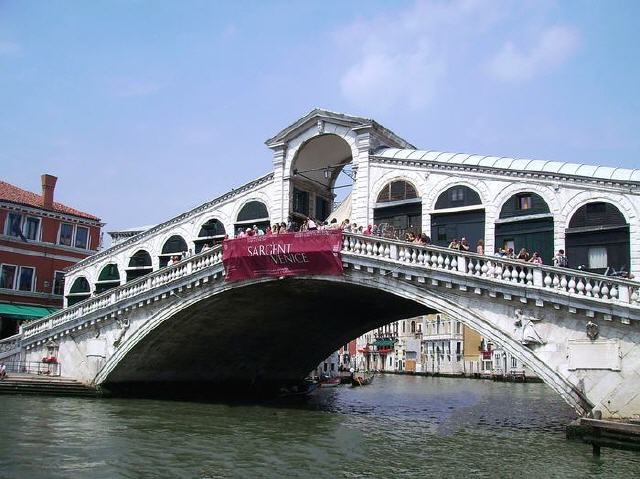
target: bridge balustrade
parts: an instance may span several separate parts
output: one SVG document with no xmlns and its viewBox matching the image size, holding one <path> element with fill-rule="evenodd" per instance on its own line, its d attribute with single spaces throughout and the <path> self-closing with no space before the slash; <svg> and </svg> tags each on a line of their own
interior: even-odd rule
<svg viewBox="0 0 640 479">
<path fill-rule="evenodd" d="M 447 271 L 455 275 L 474 276 L 516 285 L 546 289 L 562 294 L 573 294 L 625 304 L 640 304 L 640 284 L 634 281 L 610 277 L 582 271 L 535 264 L 505 258 L 482 255 L 430 245 L 420 245 L 397 240 L 366 235 L 344 234 L 342 252 L 379 258 L 390 262 Z"/>
<path fill-rule="evenodd" d="M 610 303 L 640 305 L 640 283 L 620 278 L 613 278 L 577 270 L 532 264 L 500 257 L 486 256 L 430 245 L 419 245 L 399 240 L 361 234 L 345 233 L 343 237 L 342 254 L 374 258 L 390 265 L 403 265 L 445 272 L 451 276 L 476 277 L 495 282 L 526 288 L 538 288 L 559 294 L 580 296 Z M 20 338 L 27 339 L 67 323 L 72 322 L 86 315 L 112 306 L 123 300 L 133 298 L 212 266 L 222 264 L 222 246 L 218 245 L 213 248 L 192 256 L 177 263 L 78 303 L 66 309 L 24 326 L 22 334 L 0 341 L 0 351 L 9 347 L 8 343 Z"/>
</svg>

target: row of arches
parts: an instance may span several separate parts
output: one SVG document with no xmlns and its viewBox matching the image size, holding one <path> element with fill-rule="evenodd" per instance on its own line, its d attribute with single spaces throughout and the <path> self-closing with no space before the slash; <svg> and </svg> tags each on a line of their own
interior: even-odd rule
<svg viewBox="0 0 640 479">
<path fill-rule="evenodd" d="M 138 249 L 130 257 L 122 275 L 116 263 L 110 263 L 102 267 L 92 288 L 88 279 L 83 276 L 77 277 L 72 284 L 66 297 L 68 307 L 88 298 L 93 294 L 100 294 L 125 282 L 132 281 L 153 272 L 153 261 L 151 253 L 144 249 Z M 214 218 L 208 220 L 201 226 L 197 237 L 192 240 L 193 247 L 189 247 L 189 243 L 179 234 L 172 235 L 165 241 L 158 255 L 158 266 L 161 268 L 166 267 L 172 256 L 181 256 L 191 251 L 199 254 L 206 244 L 213 246 L 222 242 L 227 234 L 224 224 L 219 220 Z M 256 225 L 263 230 L 270 222 L 267 206 L 261 201 L 254 200 L 246 203 L 240 210 L 234 224 L 235 231 Z"/>
<path fill-rule="evenodd" d="M 630 269 L 630 246 L 629 225 L 624 216 L 615 205 L 602 201 L 592 201 L 580 207 L 570 218 L 565 231 L 565 248 L 571 268 L 582 267 L 593 272 L 604 273 L 608 267 Z M 554 253 L 554 217 L 549 205 L 539 194 L 531 191 L 515 193 L 500 206 L 499 214 L 495 221 L 495 248 L 511 248 L 516 252 L 525 247 L 529 252 L 538 251 L 547 264 L 551 264 Z M 470 187 L 463 185 L 453 185 L 439 195 L 430 214 L 431 231 L 426 233 L 430 235 L 433 244 L 446 247 L 455 238 L 466 238 L 473 250 L 478 240 L 486 240 L 486 211 L 479 194 Z M 407 180 L 396 180 L 388 183 L 379 192 L 374 210 L 374 221 L 378 224 L 389 223 L 400 235 L 409 230 L 421 233 L 422 223 L 422 201 L 415 186 Z"/>
</svg>

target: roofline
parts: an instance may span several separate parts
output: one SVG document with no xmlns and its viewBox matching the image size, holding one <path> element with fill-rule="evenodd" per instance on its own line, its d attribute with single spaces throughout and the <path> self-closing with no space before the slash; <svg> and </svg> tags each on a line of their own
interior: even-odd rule
<svg viewBox="0 0 640 479">
<path fill-rule="evenodd" d="M 444 166 L 478 170 L 486 172 L 497 171 L 508 173 L 519 174 L 523 173 L 554 177 L 579 179 L 595 182 L 602 182 L 640 186 L 640 180 L 610 178 L 599 176 L 575 174 L 556 171 L 549 171 L 541 169 L 520 169 L 496 166 L 467 163 L 456 161 L 443 161 L 437 159 L 443 155 L 448 155 L 452 158 L 456 156 L 488 158 L 489 157 L 514 161 L 523 161 L 527 162 L 538 161 L 543 162 L 546 164 L 551 163 L 574 164 L 580 167 L 584 166 L 597 168 L 602 167 L 610 168 L 614 170 L 623 170 L 631 172 L 640 172 L 640 169 L 619 168 L 611 166 L 563 162 L 502 156 L 473 154 L 449 152 L 445 152 L 434 150 L 411 150 L 414 152 L 421 153 L 423 157 L 411 158 L 396 157 L 397 153 L 392 156 L 386 156 L 382 154 L 390 148 L 380 148 L 371 155 L 371 158 L 382 161 L 389 161 L 427 164 L 431 163 Z M 422 158 L 430 153 L 437 155 L 433 158 L 429 159 Z M 392 148 L 401 151 L 411 149 L 402 149 Z"/>
<path fill-rule="evenodd" d="M 172 225 L 206 210 L 211 207 L 230 199 L 272 179 L 275 173 L 271 172 L 236 188 L 231 190 L 209 201 L 140 233 L 124 241 L 92 255 L 75 264 L 68 267 L 65 271 L 68 273 L 81 268 L 99 260 L 104 257 L 120 251 L 134 244 L 138 241 L 159 232 Z"/>
<path fill-rule="evenodd" d="M 275 146 L 284 141 L 285 138 L 303 126 L 308 122 L 314 118 L 322 118 L 344 122 L 366 128 L 372 128 L 386 136 L 395 142 L 398 147 L 409 149 L 415 149 L 416 147 L 390 130 L 371 119 L 332 111 L 320 108 L 316 108 L 311 111 L 277 133 L 272 137 L 266 140 L 265 143 L 270 148 Z"/>
<path fill-rule="evenodd" d="M 97 226 L 104 226 L 104 223 L 102 223 L 100 218 L 95 217 L 91 216 L 86 216 L 45 208 L 24 203 L 12 201 L 7 199 L 0 199 L 0 205 L 6 204 L 9 205 L 16 205 L 28 210 L 46 213 L 50 215 L 56 215 L 75 218 L 80 219 L 84 221 L 93 223 Z"/>
</svg>

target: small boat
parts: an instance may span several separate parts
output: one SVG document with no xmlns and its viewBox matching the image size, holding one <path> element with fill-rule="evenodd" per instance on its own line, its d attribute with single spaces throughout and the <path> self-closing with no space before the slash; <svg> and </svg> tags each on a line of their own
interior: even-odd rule
<svg viewBox="0 0 640 479">
<path fill-rule="evenodd" d="M 305 396 L 310 394 L 317 389 L 321 384 L 317 382 L 305 381 L 297 385 L 291 387 L 283 388 L 280 391 L 279 397 L 284 398 L 296 397 Z"/>
<path fill-rule="evenodd" d="M 341 378 L 338 376 L 332 378 L 328 378 L 320 382 L 320 387 L 324 388 L 335 387 L 339 386 L 341 383 Z"/>
<path fill-rule="evenodd" d="M 352 378 L 351 383 L 353 387 L 363 386 L 371 384 L 374 378 L 374 374 L 370 372 L 354 372 Z"/>
</svg>

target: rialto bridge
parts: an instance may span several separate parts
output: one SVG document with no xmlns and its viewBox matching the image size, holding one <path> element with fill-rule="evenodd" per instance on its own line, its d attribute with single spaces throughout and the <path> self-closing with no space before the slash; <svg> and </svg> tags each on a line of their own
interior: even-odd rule
<svg viewBox="0 0 640 479">
<path fill-rule="evenodd" d="M 640 328 L 640 293 L 637 281 L 600 275 L 609 267 L 638 273 L 640 263 L 638 225 L 640 170 L 426 151 L 418 149 L 372 120 L 315 109 L 267 141 L 274 155 L 271 172 L 209 202 L 129 238 L 73 266 L 65 277 L 65 310 L 23 327 L 21 334 L 0 342 L 0 359 L 14 357 L 37 361 L 54 346 L 64 375 L 111 388 L 166 387 L 171 384 L 207 386 L 262 387 L 299 379 L 333 349 L 364 332 L 388 322 L 432 311 L 443 312 L 477 330 L 523 361 L 581 414 L 597 409 L 606 417 L 629 417 L 640 414 Z M 332 215 L 346 217 L 358 224 L 387 223 L 400 232 L 410 229 L 429 233 L 434 245 L 420 246 L 397 240 L 347 233 L 342 240 L 342 276 L 308 276 L 224 282 L 220 242 L 241 228 L 312 217 L 324 220 Z M 466 236 L 472 245 L 482 239 L 487 253 L 502 246 L 541 251 L 546 266 L 443 248 L 453 238 Z M 336 211 L 332 211 L 335 188 L 344 169 L 349 168 L 353 191 Z M 557 249 L 566 249 L 570 268 L 547 267 Z M 189 249 L 195 253 L 168 267 L 170 257 Z"/>
</svg>

